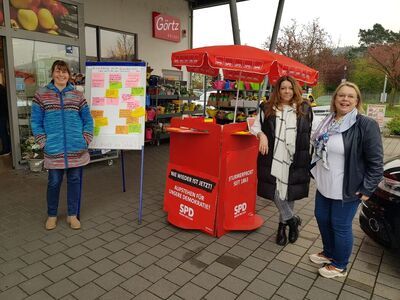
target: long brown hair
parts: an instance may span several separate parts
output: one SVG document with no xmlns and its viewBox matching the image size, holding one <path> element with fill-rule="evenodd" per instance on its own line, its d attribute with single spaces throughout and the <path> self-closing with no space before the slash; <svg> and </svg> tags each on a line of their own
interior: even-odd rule
<svg viewBox="0 0 400 300">
<path fill-rule="evenodd" d="M 279 91 L 281 86 L 282 82 L 286 81 L 290 82 L 293 88 L 293 96 L 288 105 L 296 105 L 296 112 L 297 116 L 305 114 L 301 109 L 301 104 L 306 100 L 302 98 L 301 88 L 299 84 L 293 77 L 289 76 L 281 76 L 277 81 L 274 87 L 274 89 L 268 102 L 270 102 L 265 107 L 264 113 L 266 118 L 270 116 L 275 116 L 275 110 L 279 105 L 281 103 L 281 99 Z"/>
</svg>

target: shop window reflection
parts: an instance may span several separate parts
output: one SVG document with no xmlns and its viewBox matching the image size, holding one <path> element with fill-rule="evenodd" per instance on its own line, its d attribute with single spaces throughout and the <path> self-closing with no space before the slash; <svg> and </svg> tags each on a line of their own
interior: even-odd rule
<svg viewBox="0 0 400 300">
<path fill-rule="evenodd" d="M 100 42 L 101 60 L 112 61 L 131 61 L 135 59 L 135 35 L 130 34 L 121 32 L 118 32 L 102 29 L 100 31 Z"/>
<path fill-rule="evenodd" d="M 16 92 L 18 119 L 18 123 L 21 143 L 31 134 L 30 120 L 32 99 L 36 91 L 39 87 L 44 86 L 51 80 L 50 69 L 53 62 L 58 59 L 64 60 L 70 65 L 72 73 L 79 72 L 79 51 L 78 47 L 66 45 L 49 43 L 27 40 L 17 39 L 13 39 L 14 63 L 15 70 L 14 71 L 16 83 Z"/>
<path fill-rule="evenodd" d="M 3 0 L 0 0 L 0 26 L 4 26 L 4 13 L 3 4 Z"/>
</svg>

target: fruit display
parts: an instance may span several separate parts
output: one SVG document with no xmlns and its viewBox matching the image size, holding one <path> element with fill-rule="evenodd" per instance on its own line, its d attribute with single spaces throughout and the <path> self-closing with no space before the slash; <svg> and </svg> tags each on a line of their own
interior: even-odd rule
<svg viewBox="0 0 400 300">
<path fill-rule="evenodd" d="M 38 31 L 55 35 L 61 35 L 75 38 L 78 37 L 78 27 L 77 6 L 69 4 L 56 0 L 10 0 L 10 17 L 11 27 L 18 29 L 23 29 L 31 31 Z"/>
</svg>

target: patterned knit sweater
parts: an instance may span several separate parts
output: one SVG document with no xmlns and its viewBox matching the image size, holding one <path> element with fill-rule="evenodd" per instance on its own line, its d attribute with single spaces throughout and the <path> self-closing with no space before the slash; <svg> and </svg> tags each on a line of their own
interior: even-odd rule
<svg viewBox="0 0 400 300">
<path fill-rule="evenodd" d="M 88 164 L 90 160 L 88 149 L 88 145 L 91 141 L 93 137 L 93 120 L 91 116 L 89 108 L 83 94 L 75 89 L 73 85 L 69 83 L 61 92 L 52 82 L 45 87 L 39 89 L 34 96 L 32 106 L 31 122 L 32 130 L 36 140 L 44 150 L 45 164 L 45 168 L 50 169 L 64 169 L 82 166 Z"/>
</svg>

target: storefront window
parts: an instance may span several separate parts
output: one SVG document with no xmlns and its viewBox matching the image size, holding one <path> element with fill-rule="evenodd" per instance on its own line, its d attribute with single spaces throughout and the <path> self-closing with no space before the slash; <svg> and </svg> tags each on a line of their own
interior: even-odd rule
<svg viewBox="0 0 400 300">
<path fill-rule="evenodd" d="M 97 50 L 97 40 L 96 31 L 97 33 L 96 27 L 86 26 L 85 27 L 85 38 L 86 54 L 87 60 L 97 60 L 98 55 Z"/>
<path fill-rule="evenodd" d="M 22 143 L 31 134 L 30 119 L 32 99 L 35 93 L 38 88 L 47 84 L 50 80 L 50 69 L 53 62 L 58 59 L 65 60 L 70 66 L 72 73 L 79 72 L 79 48 L 73 46 L 18 39 L 13 39 L 14 62 L 16 83 L 18 117 L 20 138 Z"/>
<path fill-rule="evenodd" d="M 100 42 L 101 56 L 101 60 L 106 61 L 114 60 L 121 61 L 131 61 L 135 59 L 135 35 L 126 33 L 100 29 Z"/>
<path fill-rule="evenodd" d="M 18 29 L 41 32 L 57 35 L 65 36 L 74 38 L 78 38 L 78 10 L 77 6 L 56 0 L 47 1 L 27 0 L 10 0 L 10 17 L 11 27 Z"/>
<path fill-rule="evenodd" d="M 3 0 L 0 0 L 0 26 L 4 26 L 4 13 L 3 4 Z"/>
</svg>

